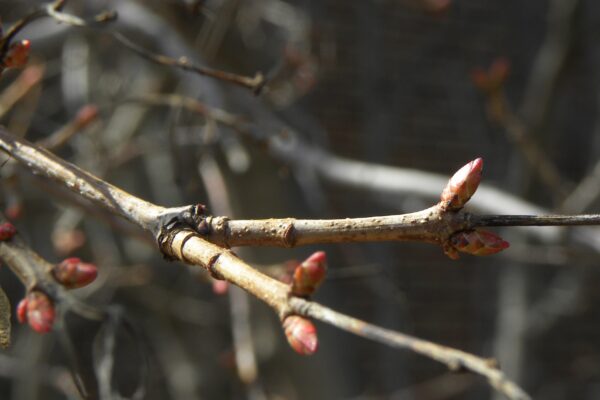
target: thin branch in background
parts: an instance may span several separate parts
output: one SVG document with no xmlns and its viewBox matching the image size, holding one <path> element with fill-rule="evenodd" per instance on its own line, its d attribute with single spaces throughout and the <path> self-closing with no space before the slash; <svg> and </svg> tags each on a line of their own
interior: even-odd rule
<svg viewBox="0 0 600 400">
<path fill-rule="evenodd" d="M 74 26 L 82 27 L 89 26 L 94 23 L 101 23 L 109 22 L 116 19 L 116 13 L 109 11 L 102 12 L 88 21 L 73 15 L 61 12 L 67 0 L 56 0 L 54 2 L 41 6 L 36 10 L 14 23 L 5 33 L 0 40 L 0 59 L 4 59 L 9 49 L 11 43 L 15 36 L 30 23 L 37 19 L 48 16 L 53 18 L 59 22 Z"/>
<path fill-rule="evenodd" d="M 569 58 L 569 52 L 575 42 L 576 30 L 580 22 L 580 16 L 578 12 L 583 2 L 579 0 L 550 0 L 548 4 L 546 35 L 542 44 L 535 57 L 523 98 L 519 111 L 524 117 L 534 136 L 540 137 L 540 130 L 550 108 L 553 98 L 553 93 L 558 85 L 560 74 Z"/>
<path fill-rule="evenodd" d="M 509 62 L 503 58 L 497 58 L 486 71 L 478 67 L 472 71 L 472 78 L 474 83 L 486 97 L 486 103 L 489 118 L 502 127 L 504 132 L 516 147 L 524 156 L 529 165 L 549 188 L 563 198 L 568 195 L 568 183 L 562 175 L 554 163 L 538 143 L 534 137 L 528 133 L 528 128 L 524 121 L 513 111 L 504 91 L 504 86 L 509 74 Z"/>
<path fill-rule="evenodd" d="M 6 89 L 4 89 L 0 95 L 0 118 L 6 115 L 7 112 L 12 109 L 14 105 L 42 80 L 44 73 L 44 67 L 39 65 L 28 66 Z"/>
<path fill-rule="evenodd" d="M 239 379 L 245 386 L 247 395 L 250 400 L 266 400 L 267 398 L 259 376 L 259 371 L 252 329 L 251 308 L 247 293 L 235 287 L 228 290 L 228 294 L 230 305 L 231 324 L 233 343 L 235 352 L 236 368 Z M 216 161 L 211 155 L 205 155 L 199 165 L 199 173 L 205 187 L 208 188 L 209 203 L 217 207 L 220 213 L 233 215 L 233 207 L 225 179 Z"/>
<path fill-rule="evenodd" d="M 165 106 L 176 108 L 180 107 L 203 116 L 204 117 L 234 129 L 243 129 L 242 125 L 248 121 L 244 118 L 218 108 L 212 107 L 194 98 L 173 94 L 156 94 L 150 93 L 142 96 L 129 97 L 121 101 L 124 103 L 140 103 L 148 105 Z"/>
<path fill-rule="evenodd" d="M 113 32 L 112 36 L 124 46 L 146 59 L 161 65 L 178 68 L 187 71 L 210 77 L 250 89 L 257 95 L 261 93 L 267 82 L 262 74 L 258 73 L 253 77 L 248 77 L 227 72 L 194 65 L 187 58 L 183 57 L 176 59 L 163 55 L 150 52 L 127 38 L 123 35 L 117 32 Z"/>
<path fill-rule="evenodd" d="M 74 118 L 58 130 L 53 133 L 49 136 L 37 142 L 39 146 L 52 150 L 56 150 L 63 146 L 74 136 L 80 132 L 97 119 L 98 115 L 98 108 L 93 105 L 86 105 L 79 110 Z"/>
<path fill-rule="evenodd" d="M 261 73 L 257 73 L 254 77 L 249 77 L 214 69 L 212 69 L 192 64 L 187 58 L 183 57 L 176 59 L 163 55 L 150 52 L 118 32 L 111 32 L 111 36 L 127 48 L 144 58 L 158 64 L 177 68 L 241 86 L 250 89 L 257 95 L 262 91 L 267 82 L 265 78 Z M 74 15 L 66 13 L 60 11 L 64 5 L 65 1 L 61 0 L 50 4 L 24 18 L 16 23 L 2 38 L 0 42 L 2 46 L 2 59 L 7 52 L 11 41 L 17 33 L 25 27 L 30 22 L 40 17 L 47 16 L 51 17 L 58 22 L 77 27 L 90 27 L 92 23 L 96 23 L 101 24 L 115 20 L 118 15 L 112 11 L 106 11 L 94 16 L 92 20 L 88 21 Z"/>
<path fill-rule="evenodd" d="M 589 174 L 582 179 L 574 190 L 566 197 L 558 208 L 564 212 L 579 212 L 585 210 L 593 204 L 597 200 L 600 195 L 600 160 L 594 166 Z"/>
</svg>

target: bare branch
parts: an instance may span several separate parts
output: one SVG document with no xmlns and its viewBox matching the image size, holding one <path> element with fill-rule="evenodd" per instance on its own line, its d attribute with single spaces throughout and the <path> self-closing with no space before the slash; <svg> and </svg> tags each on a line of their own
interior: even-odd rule
<svg viewBox="0 0 600 400">
<path fill-rule="evenodd" d="M 152 53 L 130 40 L 123 35 L 117 32 L 113 32 L 112 36 L 123 45 L 137 54 L 146 59 L 161 65 L 179 68 L 185 71 L 192 72 L 231 83 L 250 89 L 256 94 L 260 94 L 266 83 L 266 79 L 261 73 L 257 73 L 254 77 L 248 77 L 227 72 L 195 65 L 190 62 L 187 58 L 183 57 L 176 59 L 164 55 Z"/>
<path fill-rule="evenodd" d="M 407 349 L 447 365 L 450 370 L 455 371 L 463 369 L 475 372 L 487 378 L 490 385 L 510 399 L 526 399 L 530 398 L 524 391 L 512 382 L 498 369 L 496 359 L 483 359 L 464 352 L 424 340 L 370 324 L 360 320 L 337 312 L 313 302 L 309 302 L 299 298 L 292 298 L 289 303 L 296 313 L 312 317 L 352 333 L 396 348 Z"/>
<path fill-rule="evenodd" d="M 315 317 L 330 323 L 337 318 L 339 326 L 345 326 L 349 332 L 377 340 L 383 343 L 394 342 L 396 347 L 411 349 L 455 368 L 461 366 L 475 373 L 484 375 L 493 387 L 511 399 L 530 399 L 527 395 L 513 383 L 507 380 L 495 365 L 475 356 L 465 357 L 466 353 L 450 349 L 425 341 L 414 342 L 409 340 L 403 334 L 393 334 L 387 330 L 375 327 L 337 313 L 311 302 L 290 296 L 288 286 L 261 273 L 242 261 L 232 252 L 205 240 L 196 232 L 189 229 L 173 229 L 164 233 L 164 226 L 168 220 L 188 208 L 165 209 L 137 198 L 105 182 L 22 139 L 16 138 L 0 128 L 0 148 L 28 167 L 32 172 L 43 175 L 65 186 L 96 204 L 100 205 L 150 231 L 158 238 L 161 249 L 166 255 L 193 265 L 201 266 L 218 279 L 224 279 L 242 288 L 272 307 L 282 319 L 291 314 L 298 314 Z M 362 325 L 371 327 L 364 331 L 358 328 Z"/>
</svg>

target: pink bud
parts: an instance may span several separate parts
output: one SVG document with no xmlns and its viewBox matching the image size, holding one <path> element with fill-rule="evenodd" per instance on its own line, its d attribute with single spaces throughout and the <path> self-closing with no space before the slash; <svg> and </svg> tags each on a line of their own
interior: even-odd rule
<svg viewBox="0 0 600 400">
<path fill-rule="evenodd" d="M 70 289 L 83 287 L 94 281 L 97 276 L 97 268 L 94 264 L 82 262 L 79 258 L 73 257 L 64 260 L 55 266 L 52 272 L 56 280 L 64 286 Z"/>
<path fill-rule="evenodd" d="M 465 205 L 477 189 L 481 179 L 483 164 L 482 158 L 477 158 L 464 166 L 455 173 L 450 179 L 443 191 L 441 197 L 441 205 L 444 210 L 459 210 Z"/>
<path fill-rule="evenodd" d="M 9 68 L 19 68 L 25 66 L 28 60 L 30 49 L 31 44 L 29 40 L 22 40 L 11 44 L 9 49 L 3 60 L 4 67 Z"/>
<path fill-rule="evenodd" d="M 97 105 L 89 104 L 82 107 L 78 112 L 75 118 L 76 124 L 81 128 L 82 128 L 88 125 L 92 122 L 98 117 L 99 111 Z"/>
<path fill-rule="evenodd" d="M 21 323 L 25 323 L 27 320 L 27 314 L 26 316 L 27 310 L 27 306 L 28 302 L 27 298 L 23 298 L 18 304 L 17 309 L 17 320 Z"/>
<path fill-rule="evenodd" d="M 312 355 L 317 351 L 318 345 L 318 341 L 314 324 L 309 320 L 303 317 L 295 315 L 292 315 L 285 318 L 283 322 L 283 326 L 287 340 L 293 350 L 302 355 Z"/>
<path fill-rule="evenodd" d="M 227 281 L 214 279 L 212 282 L 212 287 L 213 293 L 214 293 L 218 295 L 223 295 L 227 293 L 228 292 L 229 284 Z"/>
<path fill-rule="evenodd" d="M 9 222 L 5 222 L 5 223 L 0 224 L 0 241 L 6 241 L 11 239 L 18 232 L 13 224 Z"/>
<path fill-rule="evenodd" d="M 33 291 L 28 294 L 26 306 L 27 308 L 27 320 L 31 328 L 37 332 L 43 334 L 51 331 L 55 317 L 55 312 L 53 304 L 49 297 L 45 294 L 39 291 Z"/>
<path fill-rule="evenodd" d="M 325 277 L 327 267 L 326 260 L 326 253 L 322 251 L 319 251 L 314 253 L 299 265 L 295 269 L 292 281 L 292 286 L 291 290 L 292 294 L 299 296 L 307 296 L 312 294 L 322 283 Z"/>
<path fill-rule="evenodd" d="M 458 251 L 478 256 L 494 254 L 499 252 L 509 247 L 509 243 L 494 233 L 482 230 L 471 230 L 457 233 L 451 236 L 449 242 L 452 247 Z"/>
</svg>

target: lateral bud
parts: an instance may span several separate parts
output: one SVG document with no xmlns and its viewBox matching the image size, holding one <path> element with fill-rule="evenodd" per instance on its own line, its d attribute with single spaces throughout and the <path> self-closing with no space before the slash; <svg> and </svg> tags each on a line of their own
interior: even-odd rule
<svg viewBox="0 0 600 400">
<path fill-rule="evenodd" d="M 314 293 L 317 288 L 321 285 L 325 278 L 327 267 L 326 253 L 323 251 L 317 251 L 310 256 L 295 268 L 292 280 L 291 289 L 291 294 L 298 296 L 308 296 Z"/>
<path fill-rule="evenodd" d="M 44 334 L 51 331 L 55 317 L 55 309 L 52 301 L 45 293 L 36 290 L 29 293 L 17 306 L 17 318 L 20 323 L 28 323 L 32 329 L 39 333 Z"/>
<path fill-rule="evenodd" d="M 61 284 L 67 288 L 71 289 L 83 287 L 94 281 L 97 276 L 97 268 L 95 264 L 81 262 L 80 258 L 72 257 L 64 260 L 60 263 L 54 266 L 52 273 L 55 279 Z"/>
<path fill-rule="evenodd" d="M 483 230 L 470 230 L 456 233 L 450 237 L 447 250 L 445 249 L 447 255 L 451 258 L 456 259 L 458 255 L 456 251 L 479 256 L 489 255 L 497 253 L 509 247 L 509 243 L 496 234 L 495 233 Z"/>
<path fill-rule="evenodd" d="M 317 351 L 318 345 L 318 340 L 315 326 L 310 320 L 304 317 L 296 315 L 290 315 L 285 318 L 283 322 L 284 331 L 288 342 L 294 351 L 301 355 L 312 355 Z"/>
<path fill-rule="evenodd" d="M 441 195 L 441 206 L 443 210 L 460 210 L 469 200 L 476 191 L 481 180 L 483 166 L 483 162 L 482 158 L 477 158 L 459 169 L 449 180 Z"/>
</svg>

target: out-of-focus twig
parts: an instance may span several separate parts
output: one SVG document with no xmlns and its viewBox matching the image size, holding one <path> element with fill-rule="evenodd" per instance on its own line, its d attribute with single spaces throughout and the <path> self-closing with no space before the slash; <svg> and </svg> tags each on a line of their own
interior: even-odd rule
<svg viewBox="0 0 600 400">
<path fill-rule="evenodd" d="M 83 107 L 82 107 L 74 118 L 61 128 L 53 133 L 49 136 L 37 142 L 37 144 L 50 150 L 56 150 L 64 145 L 74 136 L 94 121 L 98 115 L 98 110 L 96 106 L 92 105 L 88 105 Z"/>
<path fill-rule="evenodd" d="M 187 58 L 183 57 L 176 59 L 160 54 L 152 53 L 135 43 L 118 32 L 113 32 L 112 36 L 123 45 L 149 61 L 162 65 L 179 68 L 183 70 L 214 78 L 220 80 L 231 83 L 250 89 L 258 96 L 266 84 L 266 80 L 262 74 L 258 73 L 253 77 L 248 77 L 227 72 L 208 68 L 192 64 Z"/>
<path fill-rule="evenodd" d="M 44 67 L 39 65 L 35 65 L 26 68 L 17 78 L 17 79 L 0 94 L 0 119 L 22 98 L 34 87 L 39 83 L 43 76 L 44 72 Z"/>
<path fill-rule="evenodd" d="M 504 85 L 509 73 L 509 62 L 503 58 L 497 58 L 486 71 L 480 68 L 475 68 L 472 72 L 472 78 L 475 84 L 485 95 L 488 115 L 490 119 L 501 126 L 509 139 L 524 156 L 530 166 L 550 189 L 561 197 L 565 197 L 568 193 L 567 182 L 558 169 L 528 130 L 526 123 L 513 111 L 504 91 Z"/>
<path fill-rule="evenodd" d="M 234 345 L 237 372 L 240 379 L 246 387 L 249 399 L 254 400 L 267 399 L 260 384 L 254 341 L 251 326 L 250 304 L 248 298 L 248 294 L 235 287 L 228 290 L 232 323 L 232 334 Z M 209 190 L 209 202 L 216 207 L 219 213 L 232 214 L 233 210 L 225 179 L 216 162 L 211 156 L 205 156 L 199 167 L 199 173 L 205 185 Z"/>
</svg>

